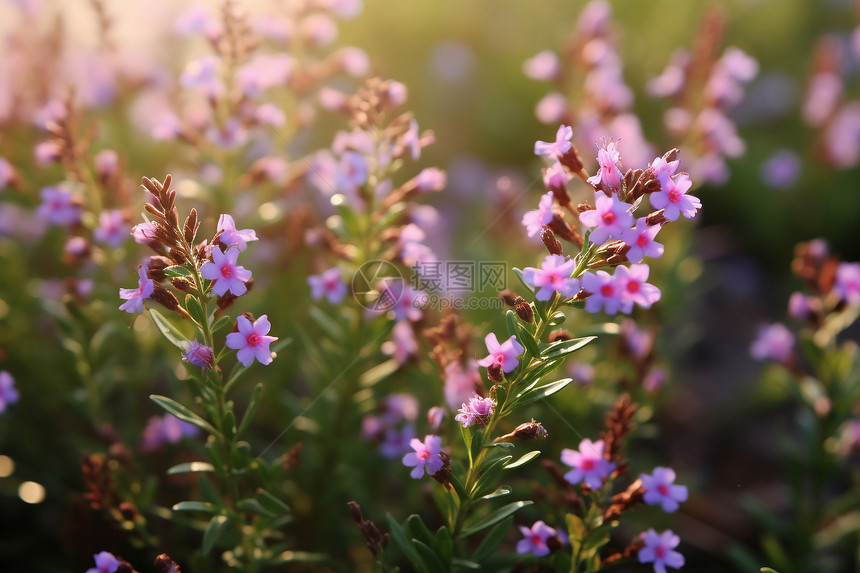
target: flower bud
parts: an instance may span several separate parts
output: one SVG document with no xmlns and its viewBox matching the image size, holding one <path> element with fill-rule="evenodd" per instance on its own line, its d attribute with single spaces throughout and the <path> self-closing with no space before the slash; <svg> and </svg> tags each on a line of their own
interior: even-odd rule
<svg viewBox="0 0 860 573">
<path fill-rule="evenodd" d="M 500 366 L 496 365 L 490 365 L 487 369 L 488 378 L 494 382 L 502 382 L 503 378 Z"/>
<path fill-rule="evenodd" d="M 533 323 L 533 312 L 529 303 L 522 298 L 518 296 L 515 300 L 515 311 L 518 316 L 522 320 L 527 323 Z"/>
<path fill-rule="evenodd" d="M 540 238 L 546 248 L 551 255 L 563 255 L 563 249 L 561 243 L 556 239 L 554 234 L 550 228 L 544 228 L 541 233 Z"/>
<path fill-rule="evenodd" d="M 572 339 L 570 332 L 564 329 L 556 329 L 551 332 L 548 336 L 548 342 L 551 343 L 559 341 L 564 341 Z"/>
<path fill-rule="evenodd" d="M 505 289 L 499 292 L 498 297 L 503 300 L 506 305 L 512 307 L 516 305 L 516 298 L 522 298 L 518 296 L 516 292 L 510 289 Z"/>
</svg>

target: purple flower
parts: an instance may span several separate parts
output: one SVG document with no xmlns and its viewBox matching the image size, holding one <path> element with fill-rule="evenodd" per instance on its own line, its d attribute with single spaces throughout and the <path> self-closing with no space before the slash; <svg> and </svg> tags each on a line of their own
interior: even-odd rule
<svg viewBox="0 0 860 573">
<path fill-rule="evenodd" d="M 622 311 L 628 314 L 632 311 L 633 303 L 637 304 L 647 309 L 660 299 L 661 293 L 658 287 L 646 282 L 650 268 L 644 264 L 637 264 L 629 267 L 619 266 L 616 270 L 613 278 L 617 287 L 622 293 Z"/>
<path fill-rule="evenodd" d="M 414 466 L 413 470 L 410 472 L 410 476 L 415 479 L 419 479 L 423 476 L 425 472 L 429 475 L 433 475 L 442 469 L 444 462 L 441 456 L 441 437 L 437 435 L 426 435 L 423 443 L 417 438 L 410 439 L 410 446 L 416 451 L 405 454 L 402 459 L 402 463 L 407 466 Z"/>
<path fill-rule="evenodd" d="M 792 348 L 794 344 L 794 336 L 789 329 L 779 322 L 771 325 L 760 327 L 756 340 L 750 346 L 750 352 L 753 358 L 757 360 L 765 360 L 770 359 L 783 362 L 790 358 L 792 354 Z"/>
<path fill-rule="evenodd" d="M 620 170 L 620 155 L 617 149 L 617 144 L 613 141 L 608 141 L 604 147 L 598 150 L 598 156 L 599 170 L 597 174 L 588 178 L 588 182 L 595 187 L 600 187 L 602 184 L 605 189 L 616 191 L 620 189 L 622 174 Z"/>
<path fill-rule="evenodd" d="M 278 54 L 258 53 L 238 70 L 237 77 L 237 82 L 240 88 L 245 95 L 252 98 L 258 98 L 269 88 L 285 84 L 289 79 L 295 64 L 293 57 L 287 54 Z"/>
<path fill-rule="evenodd" d="M 661 227 L 661 225 L 648 226 L 645 217 L 641 217 L 636 222 L 635 226 L 622 232 L 621 238 L 630 248 L 627 254 L 628 260 L 632 263 L 639 263 L 647 256 L 654 258 L 660 258 L 664 252 L 664 245 L 653 240 Z"/>
<path fill-rule="evenodd" d="M 120 210 L 110 210 L 99 213 L 99 225 L 94 231 L 94 238 L 99 241 L 106 243 L 113 247 L 117 247 L 125 240 L 129 233 L 129 228 L 125 221 L 123 214 Z"/>
<path fill-rule="evenodd" d="M 860 263 L 840 263 L 837 268 L 836 273 L 836 278 L 833 290 L 839 295 L 841 299 L 852 305 L 860 304 Z"/>
<path fill-rule="evenodd" d="M 409 450 L 409 442 L 416 437 L 414 425 L 406 423 L 401 428 L 391 427 L 384 430 L 382 442 L 378 446 L 380 454 L 389 459 L 393 459 L 402 455 Z"/>
<path fill-rule="evenodd" d="M 97 172 L 101 177 L 105 178 L 109 177 L 115 173 L 119 164 L 119 157 L 116 151 L 109 149 L 104 149 L 95 156 L 93 161 Z"/>
<path fill-rule="evenodd" d="M 585 301 L 585 311 L 592 313 L 600 312 L 602 307 L 607 314 L 616 314 L 624 305 L 624 292 L 616 283 L 613 276 L 604 271 L 597 271 L 593 273 L 588 272 L 582 275 L 581 281 L 582 289 L 591 294 Z"/>
<path fill-rule="evenodd" d="M 562 120 L 566 115 L 568 108 L 567 100 L 565 96 L 558 92 L 550 92 L 537 103 L 535 109 L 535 116 L 541 123 L 548 124 L 552 124 Z"/>
<path fill-rule="evenodd" d="M 176 19 L 174 28 L 177 33 L 182 36 L 188 36 L 194 34 L 202 34 L 208 38 L 215 38 L 220 32 L 220 24 L 217 18 L 213 16 L 207 6 L 200 4 L 195 4 L 191 6 Z"/>
<path fill-rule="evenodd" d="M 240 315 L 237 319 L 238 332 L 232 332 L 226 336 L 226 346 L 237 351 L 237 358 L 245 367 L 250 366 L 255 357 L 263 366 L 271 363 L 273 358 L 269 347 L 272 342 L 277 341 L 277 337 L 267 335 L 272 327 L 265 314 L 252 323 L 247 317 Z"/>
<path fill-rule="evenodd" d="M 156 226 L 147 220 L 146 222 L 136 225 L 131 229 L 131 233 L 135 242 L 141 244 L 148 244 L 156 242 Z"/>
<path fill-rule="evenodd" d="M 476 423 L 481 427 L 485 426 L 493 411 L 495 404 L 491 398 L 484 398 L 474 393 L 467 403 L 463 403 L 454 419 L 462 424 L 464 428 L 468 427 Z"/>
<path fill-rule="evenodd" d="M 214 364 L 214 354 L 213 349 L 200 343 L 195 339 L 189 342 L 188 348 L 182 354 L 182 360 L 196 366 L 212 369 Z"/>
<path fill-rule="evenodd" d="M 142 312 L 143 308 L 143 300 L 148 299 L 152 294 L 154 290 L 154 284 L 153 280 L 148 278 L 147 273 L 148 271 L 146 265 L 142 265 L 138 270 L 139 282 L 138 288 L 134 289 L 128 289 L 120 288 L 119 298 L 127 301 L 120 306 L 119 309 L 129 313 Z"/>
<path fill-rule="evenodd" d="M 237 264 L 237 258 L 240 252 L 238 248 L 230 248 L 224 253 L 217 247 L 212 249 L 213 262 L 207 262 L 201 266 L 200 272 L 203 277 L 213 281 L 212 290 L 219 296 L 224 296 L 228 291 L 235 296 L 240 296 L 248 292 L 245 282 L 251 279 L 252 272 Z"/>
<path fill-rule="evenodd" d="M 516 368 L 518 364 L 518 356 L 524 351 L 524 347 L 518 343 L 516 336 L 512 336 L 503 343 L 499 343 L 495 333 L 489 333 L 485 338 L 485 343 L 489 352 L 488 356 L 476 362 L 481 366 L 488 367 L 495 366 L 499 367 L 506 373 L 510 372 Z"/>
<path fill-rule="evenodd" d="M 314 300 L 320 300 L 324 295 L 331 304 L 337 304 L 341 302 L 347 293 L 348 289 L 346 284 L 343 282 L 340 269 L 336 266 L 318 275 L 312 275 L 307 278 L 308 283 L 311 288 L 311 295 Z"/>
<path fill-rule="evenodd" d="M 337 52 L 337 57 L 343 70 L 349 75 L 355 77 L 362 77 L 368 74 L 370 67 L 370 61 L 369 57 L 365 51 L 356 47 L 344 47 Z"/>
<path fill-rule="evenodd" d="M 655 573 L 666 573 L 666 565 L 676 569 L 684 566 L 684 558 L 682 554 L 673 550 L 680 542 L 680 538 L 670 530 L 666 530 L 659 535 L 653 528 L 648 530 L 644 533 L 643 540 L 645 545 L 638 551 L 638 558 L 640 563 L 653 563 Z"/>
<path fill-rule="evenodd" d="M 0 371 L 0 413 L 4 412 L 9 405 L 18 402 L 20 396 L 18 391 L 14 386 L 14 380 L 10 373 L 4 370 L 5 371 Z"/>
<path fill-rule="evenodd" d="M 523 68 L 524 74 L 531 79 L 548 81 L 553 79 L 558 75 L 560 68 L 560 62 L 558 56 L 553 52 L 549 50 L 544 50 L 539 53 L 525 62 Z"/>
<path fill-rule="evenodd" d="M 648 391 L 655 391 L 662 387 L 668 377 L 667 371 L 661 367 L 654 367 L 646 374 L 642 381 L 643 388 Z"/>
<path fill-rule="evenodd" d="M 518 526 L 524 538 L 517 543 L 517 554 L 524 554 L 530 552 L 536 556 L 541 557 L 549 555 L 551 551 L 547 544 L 547 540 L 552 537 L 560 537 L 555 529 L 548 526 L 542 520 L 534 523 L 532 527 Z"/>
<path fill-rule="evenodd" d="M 72 191 L 58 187 L 49 186 L 41 189 L 40 194 L 42 202 L 37 209 L 37 215 L 44 220 L 55 225 L 69 225 L 79 222 L 81 215 L 81 207 L 76 203 Z"/>
<path fill-rule="evenodd" d="M 434 406 L 429 409 L 427 413 L 427 419 L 428 423 L 434 430 L 438 430 L 441 426 L 444 419 L 446 415 L 445 409 L 439 406 Z"/>
<path fill-rule="evenodd" d="M 447 177 L 445 171 L 435 167 L 430 167 L 422 170 L 414 179 L 418 192 L 430 192 L 443 190 L 447 183 Z"/>
<path fill-rule="evenodd" d="M 760 177 L 763 182 L 771 187 L 778 188 L 787 188 L 793 185 L 799 176 L 801 169 L 801 161 L 799 157 L 795 152 L 786 149 L 778 151 L 772 155 L 762 164 L 760 172 Z"/>
<path fill-rule="evenodd" d="M 651 505 L 660 505 L 665 512 L 671 513 L 677 510 L 680 502 L 686 501 L 688 497 L 688 487 L 681 485 L 674 485 L 676 474 L 672 469 L 663 467 L 656 467 L 651 475 L 645 474 L 640 475 L 645 492 L 643 498 L 646 504 Z"/>
<path fill-rule="evenodd" d="M 693 218 L 701 207 L 701 201 L 697 198 L 686 194 L 692 183 L 687 173 L 681 173 L 673 177 L 667 176 L 660 178 L 661 190 L 650 195 L 650 201 L 652 206 L 657 209 L 665 209 L 664 215 L 669 221 L 674 221 L 681 215 L 688 219 Z M 665 162 L 664 158 L 656 158 L 655 162 L 659 160 Z"/>
<path fill-rule="evenodd" d="M 453 361 L 446 365 L 444 371 L 444 390 L 445 402 L 452 409 L 457 408 L 457 405 L 469 399 L 481 385 L 481 378 L 478 368 L 478 363 L 474 360 L 468 360 L 464 366 L 458 361 Z"/>
<path fill-rule="evenodd" d="M 181 82 L 184 87 L 200 90 L 207 98 L 217 98 L 225 89 L 220 77 L 219 69 L 221 64 L 221 59 L 213 55 L 206 55 L 190 62 L 186 66 L 181 77 Z"/>
<path fill-rule="evenodd" d="M 97 567 L 88 569 L 86 573 L 115 573 L 121 564 L 119 560 L 112 554 L 106 551 L 103 551 L 93 556 Z"/>
<path fill-rule="evenodd" d="M 555 142 L 545 142 L 540 140 L 535 142 L 534 151 L 536 155 L 546 155 L 552 158 L 559 158 L 569 151 L 572 145 L 570 141 L 573 135 L 573 129 L 571 126 L 561 125 L 557 131 Z"/>
<path fill-rule="evenodd" d="M 528 211 L 522 218 L 522 223 L 527 229 L 528 236 L 532 237 L 541 232 L 542 227 L 550 223 L 553 219 L 553 214 L 552 210 L 553 202 L 553 193 L 549 192 L 542 196 L 537 210 Z"/>
<path fill-rule="evenodd" d="M 365 184 L 368 178 L 368 170 L 367 161 L 364 156 L 354 151 L 345 151 L 341 156 L 340 161 L 334 173 L 335 185 L 341 192 L 348 193 L 352 192 L 357 188 Z"/>
<path fill-rule="evenodd" d="M 788 313 L 791 317 L 803 320 L 807 319 L 810 314 L 817 312 L 820 308 L 820 301 L 815 297 L 805 295 L 801 292 L 793 292 L 789 299 L 788 306 Z"/>
<path fill-rule="evenodd" d="M 175 444 L 185 437 L 193 437 L 199 435 L 199 429 L 195 426 L 189 423 L 182 421 L 170 414 L 165 414 L 162 416 L 154 416 L 149 419 L 142 433 L 141 445 L 142 451 L 152 451 L 157 449 L 166 444 Z"/>
<path fill-rule="evenodd" d="M 584 438 L 580 443 L 578 451 L 566 448 L 561 451 L 561 460 L 564 464 L 574 468 L 564 475 L 565 479 L 573 485 L 583 482 L 594 490 L 602 487 L 603 479 L 607 478 L 616 468 L 616 464 L 604 458 L 605 445 L 603 440 L 593 441 Z"/>
<path fill-rule="evenodd" d="M 244 251 L 247 247 L 247 242 L 256 241 L 258 239 L 254 230 L 248 229 L 237 230 L 232 216 L 227 214 L 221 214 L 218 222 L 217 231 L 221 233 L 219 240 L 222 244 L 229 247 L 234 246 L 240 251 Z"/>
<path fill-rule="evenodd" d="M 379 290 L 380 294 L 379 305 L 380 309 L 394 312 L 394 319 L 398 321 L 409 320 L 415 322 L 419 321 L 423 316 L 421 308 L 427 297 L 423 291 L 416 290 L 401 280 L 389 280 L 385 279 L 380 282 Z"/>
<path fill-rule="evenodd" d="M 580 221 L 588 227 L 593 228 L 589 240 L 595 244 L 600 245 L 612 238 L 618 238 L 633 225 L 634 221 L 633 215 L 629 212 L 630 205 L 620 200 L 617 195 L 608 196 L 601 192 L 595 192 L 595 209 L 585 211 L 579 214 Z"/>
<path fill-rule="evenodd" d="M 574 260 L 566 260 L 564 256 L 558 255 L 550 255 L 545 258 L 540 269 L 528 267 L 523 270 L 523 280 L 531 286 L 541 288 L 537 292 L 535 298 L 539 301 L 548 301 L 554 292 L 559 292 L 565 299 L 573 296 L 579 291 L 580 285 L 578 280 L 570 277 L 576 265 Z"/>
</svg>

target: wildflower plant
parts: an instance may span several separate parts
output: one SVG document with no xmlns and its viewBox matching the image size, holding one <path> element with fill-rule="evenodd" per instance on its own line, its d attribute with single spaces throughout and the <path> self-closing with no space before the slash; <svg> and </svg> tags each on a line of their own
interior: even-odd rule
<svg viewBox="0 0 860 573">
<path fill-rule="evenodd" d="M 549 252 L 541 268 L 514 269 L 531 301 L 511 292 L 515 309 L 506 311 L 507 339 L 501 343 L 495 332 L 485 335 L 488 356 L 479 360 L 492 386 L 483 398 L 483 389 L 462 405 L 455 419 L 462 439 L 462 449 L 441 442 L 440 435 L 430 434 L 412 444 L 415 451 L 402 458 L 405 465 L 413 467 L 412 478 L 427 473 L 443 486 L 435 497 L 446 523 L 433 535 L 419 516 L 411 516 L 404 526 L 389 518 L 392 538 L 418 570 L 486 566 L 510 527 L 514 514 L 534 502 L 528 499 L 501 504 L 497 501 L 514 493 L 511 487 L 500 483 L 509 471 L 522 467 L 541 454 L 541 450 L 521 451 L 519 443 L 543 438 L 547 432 L 534 418 L 509 432 L 502 430 L 507 418 L 516 418 L 524 407 L 552 396 L 570 385 L 572 378 L 553 379 L 553 373 L 574 353 L 593 342 L 596 336 L 575 337 L 558 328 L 567 320 L 566 310 L 630 314 L 635 305 L 648 308 L 660 298 L 659 288 L 646 282 L 649 271 L 639 252 L 633 265 L 626 257 L 632 248 L 622 237 L 635 228 L 637 210 L 647 226 L 664 226 L 682 214 L 691 219 L 702 205 L 696 198 L 684 195 L 690 186 L 687 174 L 678 171 L 677 149 L 653 160 L 647 168 L 622 171 L 619 154 L 611 141 L 600 150 L 600 172 L 589 178 L 574 146 L 570 145 L 571 129 L 561 126 L 555 143 L 538 142 L 534 151 L 553 162 L 547 170 L 565 174 L 560 183 L 553 183 L 549 193 L 565 210 L 554 208 L 545 220 L 527 213 L 522 222 L 531 235 L 535 221 L 542 220 L 541 240 Z M 641 547 L 640 562 L 654 561 L 656 570 L 684 563 L 679 553 L 664 553 L 678 544 L 672 533 L 666 531 L 666 547 L 652 547 L 650 531 L 623 552 L 607 552 L 605 547 L 622 514 L 639 505 L 661 502 L 664 510 L 674 511 L 687 494 L 685 487 L 673 485 L 674 474 L 670 468 L 656 468 L 653 475 L 634 480 L 626 489 L 613 495 L 630 463 L 622 457 L 623 442 L 633 429 L 637 406 L 625 396 L 617 402 L 607 417 L 607 428 L 600 440 L 581 439 L 578 450 L 564 448 L 560 460 L 569 468 L 566 472 L 553 463 L 548 466 L 574 501 L 555 529 L 540 520 L 530 528 L 520 527 L 525 537 L 517 547 L 518 553 L 530 553 L 540 558 L 554 552 L 553 565 L 561 571 L 594 571 L 618 559 L 635 557 Z M 577 177 L 594 191 L 594 204 L 573 205 L 566 184 Z M 554 230 L 578 251 L 568 260 Z M 676 210 L 671 220 L 664 214 L 685 200 L 690 207 Z M 484 540 L 476 546 L 467 540 L 481 533 Z M 654 240 L 647 233 L 639 248 Z M 572 224 L 565 219 L 566 213 L 576 218 Z"/>
</svg>

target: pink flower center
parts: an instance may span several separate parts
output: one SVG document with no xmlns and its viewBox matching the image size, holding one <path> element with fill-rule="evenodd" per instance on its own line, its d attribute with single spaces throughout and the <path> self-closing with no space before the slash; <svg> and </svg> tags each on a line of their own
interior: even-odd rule
<svg viewBox="0 0 860 573">
<path fill-rule="evenodd" d="M 612 297 L 614 294 L 614 290 L 612 286 L 612 285 L 607 284 L 600 287 L 600 294 L 604 297 Z"/>
<path fill-rule="evenodd" d="M 668 496 L 669 494 L 669 489 L 667 485 L 665 484 L 660 484 L 657 488 L 657 490 L 660 494 L 664 496 Z"/>
<path fill-rule="evenodd" d="M 337 285 L 338 282 L 337 279 L 331 279 L 326 281 L 325 281 L 324 285 L 326 290 L 329 291 L 333 291 Z"/>
<path fill-rule="evenodd" d="M 585 471 L 591 471 L 595 469 L 595 461 L 591 459 L 585 459 L 582 463 L 582 469 Z"/>
<path fill-rule="evenodd" d="M 677 188 L 675 188 L 668 192 L 668 198 L 670 202 L 675 203 L 679 202 L 681 199 L 682 195 L 683 194 L 679 192 Z"/>
<path fill-rule="evenodd" d="M 503 354 L 495 354 L 493 358 L 495 364 L 499 366 L 502 366 L 505 358 Z"/>
<path fill-rule="evenodd" d="M 425 449 L 421 451 L 416 454 L 419 459 L 425 460 L 429 459 L 430 455 L 431 455 L 429 451 Z"/>
<path fill-rule="evenodd" d="M 649 243 L 649 239 L 646 235 L 642 234 L 637 238 L 636 242 L 637 246 L 641 247 L 645 247 Z"/>
<path fill-rule="evenodd" d="M 560 283 L 562 279 L 561 275 L 555 272 L 553 272 L 549 274 L 548 278 L 550 283 L 554 285 L 558 284 Z"/>
<path fill-rule="evenodd" d="M 260 335 L 256 333 L 252 333 L 246 339 L 248 346 L 255 347 L 259 344 L 261 339 Z"/>
<path fill-rule="evenodd" d="M 227 278 L 228 279 L 232 277 L 233 275 L 233 268 L 230 264 L 226 264 L 221 267 L 220 271 L 223 278 Z"/>
<path fill-rule="evenodd" d="M 531 543 L 536 546 L 540 545 L 544 542 L 543 541 L 539 535 L 535 534 L 531 536 Z"/>
<path fill-rule="evenodd" d="M 632 280 L 630 282 L 629 280 L 627 287 L 627 291 L 631 293 L 635 293 L 639 291 L 640 289 L 640 284 L 638 281 Z"/>
<path fill-rule="evenodd" d="M 604 213 L 602 217 L 603 222 L 608 225 L 611 225 L 615 223 L 617 218 L 614 212 L 610 211 Z"/>
<path fill-rule="evenodd" d="M 666 548 L 660 545 L 658 545 L 655 549 L 655 553 L 658 559 L 662 559 L 665 558 L 666 554 Z"/>
</svg>

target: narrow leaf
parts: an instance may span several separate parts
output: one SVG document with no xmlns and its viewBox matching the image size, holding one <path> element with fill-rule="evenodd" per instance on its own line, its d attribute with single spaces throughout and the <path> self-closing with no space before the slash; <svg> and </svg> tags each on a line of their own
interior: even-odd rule
<svg viewBox="0 0 860 573">
<path fill-rule="evenodd" d="M 271 512 L 277 515 L 290 513 L 290 509 L 288 505 L 271 493 L 263 489 L 259 489 L 257 493 L 257 498 L 264 507 Z"/>
<path fill-rule="evenodd" d="M 428 568 L 418 551 L 400 524 L 389 514 L 385 515 L 389 526 L 389 531 L 393 539 L 416 569 L 422 573 L 429 573 Z"/>
<path fill-rule="evenodd" d="M 199 501 L 183 501 L 176 504 L 172 507 L 172 511 L 199 511 L 214 515 L 220 511 L 220 509 L 216 504 Z"/>
<path fill-rule="evenodd" d="M 258 383 L 255 387 L 252 392 L 250 401 L 243 416 L 239 427 L 237 431 L 237 437 L 242 435 L 249 426 L 253 417 L 257 410 L 260 404 L 260 398 L 263 388 L 262 383 Z"/>
<path fill-rule="evenodd" d="M 187 350 L 189 341 L 185 337 L 178 329 L 156 310 L 150 308 L 149 312 L 154 324 L 168 341 L 181 350 Z"/>
<path fill-rule="evenodd" d="M 194 425 L 208 432 L 213 435 L 221 435 L 218 431 L 206 421 L 194 413 L 189 409 L 183 405 L 169 398 L 158 395 L 150 395 L 150 399 L 176 418 Z"/>
<path fill-rule="evenodd" d="M 464 529 L 460 534 L 461 538 L 467 537 L 492 526 L 510 516 L 520 509 L 534 503 L 530 500 L 523 500 L 508 504 L 497 510 L 486 517 L 476 521 Z"/>
<path fill-rule="evenodd" d="M 228 524 L 228 518 L 223 515 L 218 515 L 213 517 L 204 533 L 202 547 L 204 555 L 208 554 L 213 548 L 219 538 L 226 529 Z"/>
<path fill-rule="evenodd" d="M 190 316 L 200 325 L 202 326 L 206 324 L 206 317 L 203 309 L 198 299 L 191 294 L 187 294 L 185 298 L 185 307 Z"/>
<path fill-rule="evenodd" d="M 510 528 L 513 522 L 513 517 L 508 517 L 493 527 L 480 544 L 472 556 L 473 561 L 479 562 L 492 555 L 504 539 L 507 532 Z"/>
<path fill-rule="evenodd" d="M 390 376 L 399 369 L 400 365 L 397 360 L 392 359 L 375 366 L 364 372 L 359 378 L 359 382 L 362 387 L 368 387 L 373 386 Z"/>
<path fill-rule="evenodd" d="M 167 471 L 167 475 L 173 475 L 189 473 L 214 472 L 215 468 L 211 464 L 204 462 L 196 461 L 194 462 L 182 463 L 171 467 Z"/>
<path fill-rule="evenodd" d="M 247 498 L 242 500 L 237 503 L 237 507 L 245 511 L 250 511 L 269 518 L 273 518 L 278 515 L 265 508 L 257 499 L 251 498 Z"/>
<path fill-rule="evenodd" d="M 501 486 L 493 492 L 484 496 L 479 499 L 483 500 L 488 500 L 509 495 L 512 491 L 510 486 Z"/>
<path fill-rule="evenodd" d="M 503 469 L 509 470 L 517 468 L 522 466 L 526 464 L 533 459 L 539 456 L 541 452 L 538 450 L 534 450 L 525 454 L 517 460 L 511 463 L 505 465 Z"/>
<path fill-rule="evenodd" d="M 510 309 L 506 311 L 506 324 L 507 328 L 508 336 L 519 336 L 519 329 L 518 318 L 514 311 Z"/>
<path fill-rule="evenodd" d="M 192 276 L 192 272 L 182 266 L 178 265 L 172 265 L 174 266 L 169 266 L 163 269 L 163 273 L 170 278 L 179 278 Z"/>
<path fill-rule="evenodd" d="M 548 359 L 556 359 L 563 356 L 566 356 L 582 348 L 598 338 L 595 336 L 590 336 L 557 342 L 552 344 L 544 350 L 541 357 Z"/>
<path fill-rule="evenodd" d="M 537 342 L 534 338 L 532 334 L 525 329 L 521 324 L 519 328 L 519 333 L 518 340 L 520 340 L 531 355 L 532 356 L 536 357 L 540 356 L 540 352 L 538 348 Z"/>
</svg>

